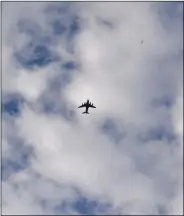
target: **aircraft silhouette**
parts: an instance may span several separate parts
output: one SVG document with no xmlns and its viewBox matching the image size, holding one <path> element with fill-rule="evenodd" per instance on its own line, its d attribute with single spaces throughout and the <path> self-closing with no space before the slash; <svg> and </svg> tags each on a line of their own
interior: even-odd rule
<svg viewBox="0 0 184 216">
<path fill-rule="evenodd" d="M 89 107 L 93 108 L 97 108 L 94 106 L 93 105 L 93 104 L 89 102 L 89 100 L 86 101 L 88 102 L 83 103 L 82 105 L 77 108 L 80 108 L 85 107 L 86 109 L 86 111 L 81 114 L 89 114 L 88 111 Z"/>
</svg>

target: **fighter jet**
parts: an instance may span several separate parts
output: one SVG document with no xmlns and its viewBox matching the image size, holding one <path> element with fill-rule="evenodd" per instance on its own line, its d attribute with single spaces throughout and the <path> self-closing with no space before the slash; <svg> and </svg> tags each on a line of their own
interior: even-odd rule
<svg viewBox="0 0 184 216">
<path fill-rule="evenodd" d="M 88 102 L 83 103 L 82 105 L 77 108 L 80 108 L 85 107 L 86 108 L 85 112 L 81 113 L 84 114 L 89 114 L 88 111 L 89 107 L 94 108 L 96 108 L 93 104 L 89 102 L 89 100 L 86 101 Z"/>
</svg>

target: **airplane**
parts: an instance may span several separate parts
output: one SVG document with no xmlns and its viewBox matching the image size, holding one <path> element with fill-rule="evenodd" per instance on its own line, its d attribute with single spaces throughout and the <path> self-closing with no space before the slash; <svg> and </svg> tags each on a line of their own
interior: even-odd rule
<svg viewBox="0 0 184 216">
<path fill-rule="evenodd" d="M 88 102 L 83 103 L 82 105 L 77 108 L 80 108 L 85 107 L 86 109 L 86 111 L 81 114 L 89 114 L 88 111 L 89 107 L 94 108 L 96 108 L 93 104 L 89 102 L 89 100 L 86 101 Z"/>
</svg>

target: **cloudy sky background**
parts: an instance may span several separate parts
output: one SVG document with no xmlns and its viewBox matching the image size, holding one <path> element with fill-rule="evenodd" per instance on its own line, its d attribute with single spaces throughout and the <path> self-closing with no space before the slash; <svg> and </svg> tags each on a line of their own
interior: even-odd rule
<svg viewBox="0 0 184 216">
<path fill-rule="evenodd" d="M 44 3 L 2 2 L 2 37 L 3 44 L 2 87 L 3 91 L 2 120 L 3 131 L 2 148 L 2 214 L 142 214 L 181 214 L 183 210 L 182 188 L 183 136 L 183 96 L 182 92 L 183 88 L 183 10 L 182 3 L 129 3 L 125 2 L 113 3 L 84 3 Z M 88 98 L 98 107 L 89 111 L 90 115 L 82 115 L 83 110 L 76 108 Z"/>
</svg>

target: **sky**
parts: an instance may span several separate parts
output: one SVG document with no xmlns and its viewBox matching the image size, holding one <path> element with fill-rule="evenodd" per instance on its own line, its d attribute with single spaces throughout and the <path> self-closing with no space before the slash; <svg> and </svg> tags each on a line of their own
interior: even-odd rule
<svg viewBox="0 0 184 216">
<path fill-rule="evenodd" d="M 2 2 L 2 214 L 54 215 L 69 214 L 77 215 L 118 214 L 123 215 L 146 214 L 159 215 L 182 214 L 183 208 L 183 95 L 183 3 L 165 2 L 82 2 L 75 3 L 68 2 Z M 97 109 L 89 109 L 89 115 L 81 115 L 84 110 L 77 107 L 88 99 L 95 105 Z"/>
</svg>

